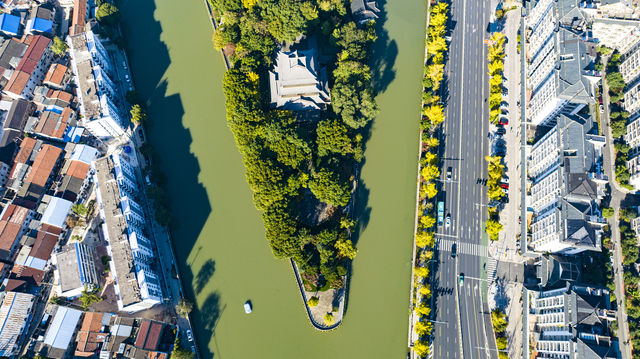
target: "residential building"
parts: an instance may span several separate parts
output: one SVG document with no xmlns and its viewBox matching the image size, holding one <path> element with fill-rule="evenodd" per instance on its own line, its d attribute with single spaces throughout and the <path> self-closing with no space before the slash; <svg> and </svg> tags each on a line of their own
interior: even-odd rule
<svg viewBox="0 0 640 359">
<path fill-rule="evenodd" d="M 163 332 L 166 327 L 165 323 L 153 321 L 147 319 L 143 319 L 140 325 L 134 344 L 134 346 L 148 350 L 155 351 L 159 349 L 160 340 L 162 336 Z"/>
<path fill-rule="evenodd" d="M 27 50 L 9 80 L 3 91 L 7 95 L 13 98 L 21 98 L 32 99 L 35 87 L 41 83 L 53 58 L 51 50 L 51 40 L 41 35 L 28 36 L 25 40 L 28 45 Z"/>
<path fill-rule="evenodd" d="M 640 21 L 636 19 L 629 19 L 605 18 L 595 18 L 592 22 L 592 29 L 594 38 L 598 38 L 599 44 L 609 48 L 618 50 L 619 53 L 624 54 L 628 52 L 632 46 L 640 40 Z"/>
<path fill-rule="evenodd" d="M 74 81 L 78 87 L 77 94 L 80 104 L 80 112 L 83 118 L 83 125 L 96 137 L 104 141 L 108 141 L 124 135 L 129 121 L 122 106 L 122 95 L 118 87 L 112 79 L 113 67 L 110 57 L 100 40 L 91 30 L 89 28 L 83 33 L 68 37 L 67 42 L 70 46 L 71 62 L 74 75 Z"/>
<path fill-rule="evenodd" d="M 276 64 L 273 70 L 269 72 L 271 100 L 271 106 L 288 110 L 298 111 L 305 110 L 325 110 L 331 99 L 329 92 L 326 68 L 318 64 L 318 56 L 316 48 L 307 50 L 281 51 L 276 55 Z"/>
<path fill-rule="evenodd" d="M 17 36 L 19 32 L 20 24 L 20 17 L 7 13 L 0 13 L 0 32 L 6 35 L 11 36 Z"/>
<path fill-rule="evenodd" d="M 55 291 L 58 296 L 69 298 L 76 298 L 80 296 L 85 288 L 93 289 L 99 284 L 98 280 L 98 276 L 95 263 L 98 258 L 94 249 L 80 242 L 73 242 L 64 246 L 61 251 L 54 254 L 52 261 L 55 267 L 54 273 Z"/>
<path fill-rule="evenodd" d="M 163 332 L 173 329 L 169 324 L 163 323 L 146 319 L 138 319 L 119 317 L 114 318 L 110 327 L 110 334 L 101 349 L 101 356 L 104 358 L 122 358 L 145 359 L 165 359 L 169 358 L 169 353 L 172 343 L 163 342 Z M 158 349 L 147 349 L 154 347 Z"/>
<path fill-rule="evenodd" d="M 536 358 L 580 359 L 593 358 L 619 358 L 618 353 L 608 328 L 610 323 L 615 320 L 615 314 L 611 309 L 608 289 L 572 284 L 567 284 L 566 287 L 551 290 L 529 291 L 530 298 L 529 302 L 531 343 L 535 348 Z"/>
<path fill-rule="evenodd" d="M 7 261 L 12 261 L 16 251 L 21 237 L 26 233 L 29 224 L 34 217 L 34 212 L 27 208 L 13 204 L 4 207 L 0 215 L 0 260 Z"/>
<path fill-rule="evenodd" d="M 15 38 L 11 38 L 0 45 L 0 86 L 5 87 L 12 75 L 15 69 L 19 64 L 27 49 L 28 45 Z"/>
<path fill-rule="evenodd" d="M 639 79 L 633 83 L 629 84 L 626 88 L 624 94 L 624 98 L 623 105 L 624 109 L 632 115 L 636 115 L 640 110 L 640 79 Z"/>
<path fill-rule="evenodd" d="M 629 157 L 626 163 L 626 165 L 630 173 L 629 184 L 633 186 L 636 190 L 640 189 L 640 148 L 636 148 L 629 153 Z"/>
<path fill-rule="evenodd" d="M 17 9 L 20 10 L 24 10 L 29 9 L 33 1 L 34 0 L 0 0 L 0 7 L 9 11 L 12 11 Z"/>
<path fill-rule="evenodd" d="M 0 107 L 2 107 L 2 115 L 6 114 L 3 125 L 0 129 L 0 161 L 3 163 L 2 168 L 2 187 L 6 184 L 9 178 L 9 172 L 10 166 L 19 144 L 22 139 L 23 133 L 28 119 L 34 109 L 33 104 L 23 99 L 18 99 L 11 102 L 4 101 L 0 101 Z M 5 113 L 6 105 L 11 106 Z"/>
<path fill-rule="evenodd" d="M 30 19 L 28 19 L 26 25 L 25 32 L 29 34 L 52 34 L 53 30 L 55 15 L 55 11 L 44 6 L 40 5 L 32 8 L 31 15 Z"/>
<path fill-rule="evenodd" d="M 374 21 L 378 19 L 378 14 L 380 11 L 377 7 L 376 1 L 360 0 L 352 0 L 350 6 L 352 15 L 358 23 L 362 24 L 366 23 L 370 21 Z"/>
<path fill-rule="evenodd" d="M 559 115 L 555 126 L 532 146 L 528 162 L 528 176 L 532 179 L 527 200 L 529 209 L 534 215 L 530 228 L 531 237 L 529 244 L 535 252 L 574 254 L 586 250 L 601 251 L 601 237 L 605 223 L 599 208 L 600 201 L 605 195 L 605 187 L 608 181 L 602 170 L 602 148 L 605 142 L 604 137 L 593 134 L 597 129 L 591 118 Z"/>
<path fill-rule="evenodd" d="M 63 90 L 66 85 L 68 81 L 68 67 L 58 63 L 53 63 L 50 67 L 44 79 L 43 84 L 49 87 L 54 89 Z"/>
<path fill-rule="evenodd" d="M 80 34 L 84 32 L 86 22 L 87 10 L 87 0 L 74 0 L 73 11 L 72 24 L 69 29 L 69 35 L 72 36 Z"/>
<path fill-rule="evenodd" d="M 536 266 L 536 276 L 540 281 L 538 285 L 541 288 L 547 288 L 556 286 L 557 283 L 576 282 L 580 277 L 580 271 L 574 257 L 545 254 L 536 259 L 535 268 Z"/>
<path fill-rule="evenodd" d="M 52 177 L 55 173 L 57 167 L 63 150 L 52 145 L 44 144 L 39 140 L 37 140 L 29 159 L 23 163 L 19 157 L 21 153 L 18 154 L 10 177 L 12 180 L 10 187 L 16 191 L 16 198 L 24 205 L 33 209 L 50 186 Z M 27 143 L 26 139 L 22 143 Z"/>
<path fill-rule="evenodd" d="M 97 186 L 97 200 L 100 207 L 100 216 L 104 221 L 102 228 L 103 237 L 107 240 L 107 251 L 111 258 L 117 259 L 109 262 L 111 274 L 115 279 L 115 291 L 118 298 L 118 306 L 121 311 L 134 312 L 152 307 L 162 301 L 161 278 L 156 268 L 153 245 L 146 232 L 147 221 L 144 209 L 138 202 L 141 188 L 134 169 L 124 153 L 115 153 L 94 161 L 95 172 L 95 182 Z"/>
<path fill-rule="evenodd" d="M 94 172 L 91 168 L 91 162 L 97 158 L 99 153 L 95 148 L 85 145 L 76 145 L 70 150 L 66 152 L 70 154 L 61 171 L 64 176 L 61 182 L 57 184 L 55 191 L 57 196 L 64 198 L 70 201 L 75 202 L 84 190 L 85 191 L 89 186 Z"/>
<path fill-rule="evenodd" d="M 528 62 L 527 71 L 527 114 L 532 125 L 553 125 L 553 121 L 558 114 L 575 114 L 588 104 L 595 102 L 591 87 L 599 78 L 599 72 L 595 70 L 594 58 L 587 53 L 585 41 L 588 37 L 583 31 L 586 27 L 587 18 L 579 8 L 577 1 L 565 0 L 552 1 L 548 0 L 540 0 L 531 11 L 526 20 L 530 33 L 527 39 L 526 53 Z"/>
<path fill-rule="evenodd" d="M 40 345 L 36 347 L 36 352 L 41 355 L 50 358 L 60 359 L 65 357 L 70 348 L 83 312 L 75 309 L 61 306 L 54 306 L 55 313 L 51 322 L 45 334 L 44 341 Z"/>
<path fill-rule="evenodd" d="M 105 343 L 109 335 L 107 328 L 110 325 L 113 315 L 109 313 L 86 312 L 82 322 L 81 327 L 76 336 L 76 345 L 74 357 L 78 358 L 87 357 L 95 357 L 97 352 L 102 348 L 103 343 Z"/>
<path fill-rule="evenodd" d="M 58 234 L 50 233 L 44 231 L 36 231 L 35 236 L 27 235 L 23 236 L 22 241 L 22 245 L 14 262 L 15 264 L 33 268 L 44 271 L 47 267 L 53 250 L 57 243 L 58 239 Z"/>
<path fill-rule="evenodd" d="M 0 357 L 12 357 L 18 354 L 18 352 L 24 338 L 23 333 L 28 326 L 31 318 L 32 310 L 36 297 L 30 294 L 7 291 L 0 293 L 0 300 L 2 303 L 0 306 Z"/>
</svg>

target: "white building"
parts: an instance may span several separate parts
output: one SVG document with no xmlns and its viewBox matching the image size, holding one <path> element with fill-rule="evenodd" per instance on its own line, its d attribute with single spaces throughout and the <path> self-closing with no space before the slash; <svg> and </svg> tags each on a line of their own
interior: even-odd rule
<svg viewBox="0 0 640 359">
<path fill-rule="evenodd" d="M 32 308 L 36 297 L 30 294 L 13 292 L 2 292 L 0 296 L 2 303 L 0 306 L 0 357 L 11 357 L 18 354 L 18 351 L 23 340 L 23 332 L 28 325 L 31 318 Z"/>
<path fill-rule="evenodd" d="M 94 288 L 99 284 L 97 272 L 95 263 L 98 259 L 95 250 L 91 247 L 79 242 L 66 244 L 60 252 L 53 254 L 52 261 L 55 267 L 54 273 L 55 289 L 57 295 L 61 297 L 74 298 L 81 296 L 82 292 L 86 288 L 90 290 Z"/>
<path fill-rule="evenodd" d="M 111 273 L 116 278 L 115 288 L 119 309 L 128 312 L 134 312 L 152 307 L 162 301 L 161 278 L 156 269 L 157 262 L 154 257 L 153 244 L 147 234 L 147 224 L 145 212 L 142 206 L 137 202 L 142 190 L 133 168 L 124 153 L 115 153 L 99 159 L 94 162 L 95 172 L 95 181 L 97 185 L 97 200 L 101 208 L 100 215 L 104 221 L 102 228 L 102 232 L 108 243 L 107 250 L 112 259 L 110 266 Z"/>
<path fill-rule="evenodd" d="M 529 307 L 530 316 L 533 320 L 530 325 L 531 339 L 537 353 L 536 358 L 581 359 L 588 358 L 618 358 L 616 349 L 612 342 L 608 327 L 609 323 L 615 319 L 614 313 L 610 309 L 609 291 L 605 289 L 576 285 L 568 285 L 562 288 L 543 291 L 529 291 L 530 296 Z"/>
<path fill-rule="evenodd" d="M 83 312 L 79 310 L 61 306 L 56 306 L 54 316 L 45 334 L 44 341 L 37 350 L 44 356 L 52 358 L 62 358 L 66 357 L 67 352 L 70 348 Z"/>
<path fill-rule="evenodd" d="M 573 254 L 588 250 L 600 251 L 602 228 L 605 224 L 598 206 L 605 193 L 606 177 L 601 169 L 602 157 L 601 150 L 605 142 L 603 136 L 594 135 L 595 127 L 591 119 L 574 116 L 559 115 L 555 126 L 532 146 L 528 160 L 528 175 L 531 181 L 527 201 L 528 208 L 534 215 L 530 228 L 531 238 L 529 244 L 535 252 L 543 252 Z"/>
<path fill-rule="evenodd" d="M 67 38 L 70 49 L 72 70 L 74 74 L 74 80 L 78 88 L 77 94 L 79 101 L 83 125 L 96 137 L 106 141 L 123 136 L 128 125 L 128 119 L 122 105 L 123 95 L 112 78 L 114 71 L 112 62 L 100 39 L 88 28 L 87 31 Z"/>
<path fill-rule="evenodd" d="M 318 55 L 315 49 L 301 50 L 287 52 L 281 51 L 277 53 L 275 69 L 269 72 L 271 100 L 271 106 L 296 111 L 303 110 L 324 110 L 331 100 L 329 93 L 326 69 L 318 64 Z"/>
<path fill-rule="evenodd" d="M 528 62 L 527 71 L 527 115 L 533 125 L 552 125 L 555 116 L 561 113 L 574 114 L 593 101 L 592 84 L 597 81 L 599 74 L 594 67 L 593 58 L 587 54 L 584 40 L 587 39 L 585 33 L 587 18 L 578 6 L 578 1 L 562 0 L 556 1 L 540 0 L 527 16 L 526 23 L 530 33 L 527 38 L 526 53 Z"/>
<path fill-rule="evenodd" d="M 636 20 L 608 18 L 598 18 L 593 19 L 592 26 L 593 36 L 598 39 L 599 44 L 613 49 L 617 49 L 621 54 L 626 54 L 636 42 L 640 40 L 640 21 Z"/>
</svg>

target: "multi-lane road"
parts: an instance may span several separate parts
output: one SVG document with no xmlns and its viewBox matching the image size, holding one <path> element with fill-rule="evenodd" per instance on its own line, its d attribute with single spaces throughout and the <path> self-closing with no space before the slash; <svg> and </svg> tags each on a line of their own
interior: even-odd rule
<svg viewBox="0 0 640 359">
<path fill-rule="evenodd" d="M 488 82 L 485 39 L 489 37 L 487 30 L 491 5 L 488 1 L 458 0 L 451 5 L 451 37 L 447 71 L 446 117 L 443 133 L 445 144 L 443 156 L 443 182 L 440 200 L 445 202 L 445 215 L 451 215 L 451 225 L 438 227 L 438 259 L 434 285 L 436 318 L 432 357 L 437 358 L 497 358 L 496 346 L 486 301 L 487 285 L 486 276 L 487 239 L 482 227 L 487 215 L 487 200 L 486 189 L 483 184 L 487 172 L 484 157 L 489 152 L 488 131 Z M 453 172 L 450 182 L 445 178 L 449 166 Z M 455 258 L 450 254 L 454 243 L 457 249 Z M 458 276 L 464 273 L 464 282 L 460 285 Z"/>
</svg>

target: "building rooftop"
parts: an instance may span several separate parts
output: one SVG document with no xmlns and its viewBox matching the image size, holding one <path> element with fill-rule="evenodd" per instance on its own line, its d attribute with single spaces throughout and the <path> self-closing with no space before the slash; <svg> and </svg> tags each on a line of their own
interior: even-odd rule
<svg viewBox="0 0 640 359">
<path fill-rule="evenodd" d="M 40 221 L 41 223 L 46 224 L 60 228 L 64 228 L 65 221 L 67 216 L 71 210 L 73 203 L 67 200 L 60 198 L 56 197 L 52 197 Z"/>
<path fill-rule="evenodd" d="M 377 7 L 376 1 L 358 0 L 352 0 L 350 6 L 352 14 L 357 21 L 361 23 L 366 22 L 372 20 L 376 20 L 380 11 Z"/>
<path fill-rule="evenodd" d="M 119 188 L 114 176 L 114 164 L 111 157 L 103 157 L 94 162 L 99 189 L 102 200 L 105 221 L 104 225 L 107 230 L 113 258 L 118 258 L 118 260 L 113 262 L 120 292 L 120 296 L 123 307 L 142 301 L 141 291 L 137 281 L 133 255 L 127 235 L 127 222 L 120 209 L 121 198 Z"/>
<path fill-rule="evenodd" d="M 326 108 L 331 99 L 329 92 L 326 69 L 317 63 L 318 54 L 314 48 L 309 50 L 281 51 L 277 54 L 274 69 L 269 72 L 271 100 L 271 106 L 295 111 L 304 110 L 321 110 Z"/>
<path fill-rule="evenodd" d="M 82 315 L 82 311 L 62 306 L 56 306 L 57 309 L 52 321 L 47 330 L 44 340 L 44 344 L 56 349 L 67 350 L 75 332 L 75 330 Z"/>
<path fill-rule="evenodd" d="M 44 188 L 49 179 L 56 164 L 62 153 L 62 149 L 48 144 L 44 144 L 38 153 L 33 163 L 31 170 L 28 175 L 25 182 L 34 184 L 43 188 Z"/>
<path fill-rule="evenodd" d="M 557 61 L 558 73 L 558 91 L 559 97 L 575 103 L 591 103 L 595 101 L 591 90 L 592 87 L 589 81 L 585 76 L 585 70 L 594 60 L 586 53 L 586 46 L 580 36 L 567 29 L 560 27 L 558 34 L 558 57 Z"/>
<path fill-rule="evenodd" d="M 67 67 L 61 64 L 57 63 L 53 63 L 50 67 L 44 79 L 43 83 L 59 87 L 63 87 L 63 81 L 67 73 L 68 69 Z"/>
<path fill-rule="evenodd" d="M 0 306 L 0 356 L 5 357 L 10 357 L 17 353 L 17 340 L 23 332 L 27 322 L 25 319 L 30 315 L 31 309 L 35 300 L 35 296 L 24 293 L 18 293 L 9 291 L 3 293 L 4 297 Z"/>
<path fill-rule="evenodd" d="M 32 37 L 24 39 L 26 44 L 28 41 L 28 47 L 21 60 L 10 79 L 5 88 L 6 92 L 20 95 L 24 89 L 33 72 L 48 48 L 52 40 L 40 35 L 36 35 Z"/>
<path fill-rule="evenodd" d="M 2 43 L 0 47 L 0 68 L 13 70 L 17 67 L 21 59 L 26 51 L 28 46 L 22 42 L 14 38 L 12 38 Z"/>
<path fill-rule="evenodd" d="M 13 204 L 9 204 L 3 211 L 0 220 L 0 259 L 5 260 L 10 260 L 13 254 L 12 248 L 19 239 L 21 230 L 27 219 L 30 213 L 30 209 Z"/>
<path fill-rule="evenodd" d="M 75 63 L 77 84 L 78 87 L 77 92 L 82 104 L 81 109 L 83 116 L 89 120 L 99 118 L 101 114 L 101 109 L 99 96 L 93 71 L 92 59 L 87 46 L 87 40 L 84 32 L 70 37 L 72 58 Z"/>
<path fill-rule="evenodd" d="M 13 101 L 12 103 L 3 127 L 17 130 L 22 131 L 24 130 L 27 119 L 33 110 L 33 104 L 27 100 L 19 98 Z"/>
<path fill-rule="evenodd" d="M 59 112 L 54 110 L 48 111 L 50 110 L 43 111 L 38 122 L 33 130 L 35 133 L 54 138 L 62 139 L 67 129 L 68 124 L 71 122 L 71 116 L 74 114 L 70 107 L 65 107 L 60 114 Z"/>
<path fill-rule="evenodd" d="M 86 15 L 87 7 L 87 0 L 74 0 L 73 13 L 72 22 L 71 26 L 69 30 L 69 35 L 73 36 L 84 32 Z"/>
<path fill-rule="evenodd" d="M 6 13 L 2 13 L 0 16 L 0 30 L 9 34 L 18 35 L 20 23 L 20 17 Z"/>
</svg>

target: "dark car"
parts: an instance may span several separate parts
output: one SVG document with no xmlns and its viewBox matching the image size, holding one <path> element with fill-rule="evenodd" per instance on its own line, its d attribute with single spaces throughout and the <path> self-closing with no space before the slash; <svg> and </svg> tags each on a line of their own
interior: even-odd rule
<svg viewBox="0 0 640 359">
<path fill-rule="evenodd" d="M 500 118 L 498 122 L 498 124 L 504 126 L 504 125 L 508 125 L 509 123 L 508 119 L 506 118 Z"/>
<path fill-rule="evenodd" d="M 506 133 L 506 129 L 503 127 L 498 127 L 497 131 L 496 132 L 501 135 L 504 135 Z"/>
<path fill-rule="evenodd" d="M 456 243 L 453 243 L 451 249 L 451 257 L 454 258 L 456 257 L 457 247 Z"/>
</svg>

